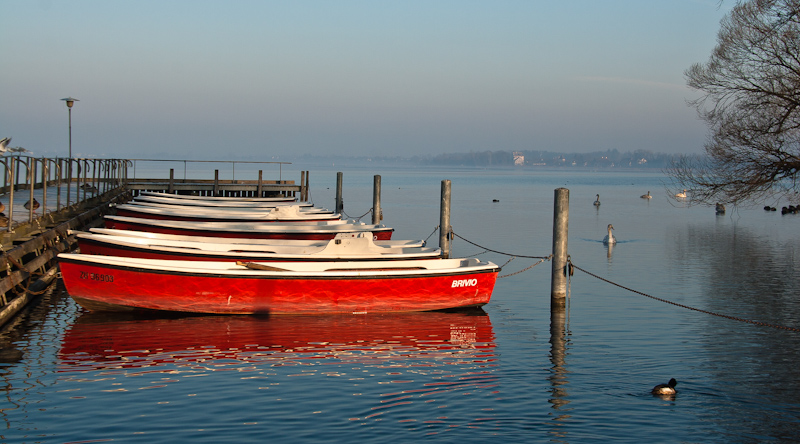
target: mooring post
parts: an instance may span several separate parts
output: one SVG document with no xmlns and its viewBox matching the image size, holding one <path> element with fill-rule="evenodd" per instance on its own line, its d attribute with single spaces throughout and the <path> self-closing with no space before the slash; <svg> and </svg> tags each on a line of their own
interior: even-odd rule
<svg viewBox="0 0 800 444">
<path fill-rule="evenodd" d="M 258 170 L 258 181 L 257 188 L 256 197 L 260 198 L 263 197 L 263 170 Z"/>
<path fill-rule="evenodd" d="M 442 252 L 442 258 L 450 258 L 450 251 L 451 247 L 450 242 L 451 227 L 450 222 L 451 185 L 451 180 L 442 180 L 441 185 L 440 223 L 439 226 L 439 246 Z"/>
<path fill-rule="evenodd" d="M 559 188 L 555 190 L 554 207 L 553 232 L 552 255 L 551 294 L 551 311 L 556 310 L 564 310 L 566 303 L 567 260 L 568 221 L 569 215 L 569 190 L 565 188 Z"/>
<path fill-rule="evenodd" d="M 373 194 L 373 207 L 372 222 L 374 224 L 380 224 L 382 218 L 381 207 L 381 175 L 374 175 Z"/>
<path fill-rule="evenodd" d="M 219 191 L 219 170 L 215 168 L 215 175 L 213 187 L 212 196 L 217 196 Z"/>
<path fill-rule="evenodd" d="M 343 172 L 337 172 L 336 196 L 336 204 L 335 213 L 341 214 L 343 210 L 342 190 L 343 180 Z"/>
<path fill-rule="evenodd" d="M 168 192 L 170 194 L 174 193 L 174 168 L 171 168 L 170 171 L 169 179 Z"/>
<path fill-rule="evenodd" d="M 308 201 L 309 197 L 309 192 L 310 174 L 310 170 L 307 170 L 306 172 L 304 185 L 303 186 L 303 195 L 302 200 L 304 201 Z"/>
</svg>

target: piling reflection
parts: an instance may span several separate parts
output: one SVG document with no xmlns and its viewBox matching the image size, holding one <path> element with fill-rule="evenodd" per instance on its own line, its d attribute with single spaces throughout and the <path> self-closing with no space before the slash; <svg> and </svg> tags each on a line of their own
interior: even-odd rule
<svg viewBox="0 0 800 444">
<path fill-rule="evenodd" d="M 550 358 L 552 366 L 549 379 L 551 387 L 551 396 L 548 400 L 552 406 L 552 413 L 554 426 L 550 431 L 553 441 L 560 442 L 567 442 L 567 430 L 565 422 L 571 417 L 569 413 L 571 409 L 567 407 L 569 403 L 567 387 L 568 381 L 568 371 L 566 367 L 566 351 L 568 342 L 567 337 L 566 322 L 567 310 L 551 310 L 550 339 L 551 349 Z"/>
</svg>

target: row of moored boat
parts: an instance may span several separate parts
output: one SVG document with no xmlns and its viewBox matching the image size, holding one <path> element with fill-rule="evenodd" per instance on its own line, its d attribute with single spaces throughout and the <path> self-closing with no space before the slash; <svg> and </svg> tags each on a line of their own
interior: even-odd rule
<svg viewBox="0 0 800 444">
<path fill-rule="evenodd" d="M 495 264 L 474 258 L 442 259 L 440 249 L 427 247 L 423 241 L 391 240 L 393 229 L 386 226 L 343 220 L 339 214 L 288 198 L 236 198 L 181 196 L 162 193 L 144 193 L 131 202 L 117 206 L 116 215 L 106 216 L 105 227 L 76 234 L 80 253 L 59 254 L 62 276 L 70 295 L 86 309 L 100 311 L 165 311 L 242 314 L 292 314 L 424 311 L 484 305 L 489 302 L 499 269 Z"/>
</svg>

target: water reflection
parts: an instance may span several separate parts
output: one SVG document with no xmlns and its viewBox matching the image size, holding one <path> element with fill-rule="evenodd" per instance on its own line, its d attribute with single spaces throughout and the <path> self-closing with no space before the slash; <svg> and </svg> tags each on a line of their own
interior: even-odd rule
<svg viewBox="0 0 800 444">
<path fill-rule="evenodd" d="M 709 311 L 776 325 L 800 328 L 800 267 L 797 260 L 800 249 L 800 239 L 790 235 L 786 240 L 777 241 L 774 235 L 738 226 L 717 218 L 716 224 L 693 224 L 670 233 L 676 240 L 673 251 L 676 262 L 682 269 L 682 275 L 699 281 L 700 300 L 694 303 Z M 711 390 L 721 396 L 720 403 L 714 411 L 726 411 L 724 415 L 714 415 L 713 421 L 725 417 L 723 427 L 763 436 L 795 436 L 800 417 L 796 407 L 800 395 L 800 369 L 797 365 L 797 357 L 800 352 L 800 336 L 799 332 L 754 325 L 707 315 L 699 325 L 698 339 L 704 343 L 710 357 L 707 361 L 699 360 L 713 378 Z"/>
<path fill-rule="evenodd" d="M 549 379 L 551 386 L 551 396 L 549 400 L 553 410 L 553 427 L 550 431 L 554 442 L 567 442 L 567 426 L 566 422 L 571 416 L 569 412 L 573 409 L 567 407 L 569 403 L 567 388 L 569 382 L 567 377 L 569 372 L 566 368 L 567 345 L 568 343 L 566 325 L 566 310 L 551 310 L 550 337 L 551 350 L 550 357 L 552 366 Z"/>
<path fill-rule="evenodd" d="M 259 317 L 251 316 L 208 316 L 165 318 L 124 317 L 117 314 L 83 313 L 66 332 L 59 354 L 60 362 L 59 371 L 65 372 L 154 367 L 162 364 L 195 366 L 199 363 L 213 365 L 215 361 L 234 360 L 244 362 L 305 360 L 314 358 L 344 360 L 378 360 L 411 358 L 424 353 L 449 353 L 467 350 L 491 350 L 494 346 L 494 335 L 489 317 L 481 309 L 455 312 L 437 312 L 373 315 Z"/>
</svg>

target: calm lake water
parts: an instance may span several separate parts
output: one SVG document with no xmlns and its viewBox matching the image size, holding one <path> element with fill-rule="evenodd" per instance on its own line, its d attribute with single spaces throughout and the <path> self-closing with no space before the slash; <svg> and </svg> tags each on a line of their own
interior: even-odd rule
<svg viewBox="0 0 800 444">
<path fill-rule="evenodd" d="M 571 280 L 567 313 L 550 317 L 550 262 L 515 275 L 536 261 L 519 257 L 503 267 L 492 301 L 483 310 L 454 313 L 263 318 L 215 316 L 136 318 L 83 312 L 58 286 L 0 335 L 4 430 L 0 430 L 1 442 L 353 442 L 643 442 L 800 442 L 800 332 L 746 323 L 671 305 L 616 287 L 577 270 Z M 658 173 L 491 170 L 415 170 L 331 167 L 311 170 L 311 197 L 317 206 L 334 207 L 336 171 L 344 171 L 345 212 L 359 217 L 371 207 L 373 174 L 381 174 L 384 222 L 396 229 L 394 239 L 426 239 L 436 245 L 441 179 L 452 180 L 452 224 L 456 234 L 484 247 L 513 255 L 547 256 L 551 249 L 554 188 L 570 189 L 569 251 L 574 265 L 637 291 L 698 309 L 770 324 L 800 328 L 800 215 L 783 215 L 760 208 L 732 209 L 720 217 L 709 207 L 688 207 L 667 199 Z M 510 257 L 488 252 L 456 238 L 454 256 L 479 256 L 503 265 Z M 676 377 L 679 392 L 673 400 L 652 396 L 649 389 Z M 610 249 L 601 243 L 610 222 L 620 243 Z M 640 199 L 649 189 L 654 199 Z M 591 204 L 600 193 L 601 207 Z"/>
</svg>

